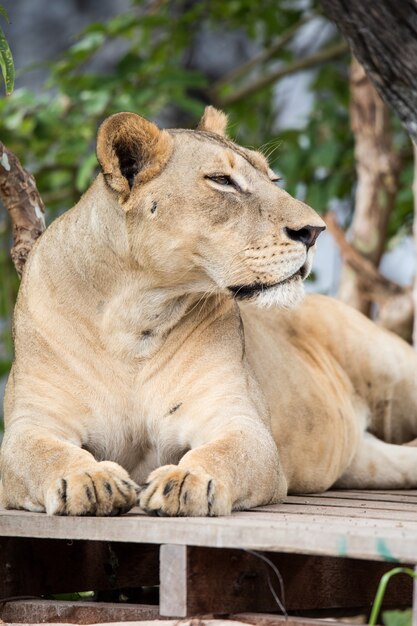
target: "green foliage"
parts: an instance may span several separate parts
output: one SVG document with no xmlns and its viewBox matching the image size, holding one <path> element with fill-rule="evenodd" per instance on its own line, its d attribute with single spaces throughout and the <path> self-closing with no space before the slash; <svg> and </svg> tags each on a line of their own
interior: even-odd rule
<svg viewBox="0 0 417 626">
<path fill-rule="evenodd" d="M 0 66 L 4 81 L 6 90 L 6 95 L 10 95 L 13 91 L 14 83 L 14 64 L 12 54 L 4 33 L 0 27 Z M 7 21 L 9 21 L 7 13 L 4 8 L 0 4 L 0 15 L 4 17 Z"/>
<path fill-rule="evenodd" d="M 241 0 L 224 3 L 219 0 L 190 3 L 160 3 L 155 13 L 145 7 L 145 2 L 135 0 L 129 13 L 119 15 L 105 22 L 91 24 L 61 58 L 50 66 L 50 76 L 43 94 L 35 94 L 23 89 L 17 91 L 12 98 L 0 102 L 0 132 L 5 143 L 18 154 L 35 175 L 38 186 L 52 214 L 68 208 L 87 187 L 97 169 L 93 154 L 97 126 L 107 115 L 122 110 L 132 110 L 151 117 L 158 116 L 167 106 L 176 108 L 190 124 L 194 124 L 204 109 L 205 92 L 209 86 L 207 78 L 187 67 L 184 58 L 193 41 L 196 28 L 206 27 L 222 31 L 241 29 L 265 47 L 282 31 L 299 20 L 301 11 L 288 7 L 286 2 L 277 3 L 269 0 L 262 4 Z M 259 97 L 252 97 L 250 107 L 246 102 L 231 111 L 233 117 L 256 146 L 270 138 L 272 120 L 271 89 Z M 116 39 L 122 42 L 124 51 L 105 72 L 91 72 L 91 61 Z M 291 55 L 288 49 L 282 53 L 286 59 Z"/>
<path fill-rule="evenodd" d="M 52 595 L 51 597 L 53 600 L 64 601 L 84 601 L 90 599 L 94 599 L 95 593 L 94 591 L 87 591 L 83 592 L 77 592 L 57 594 Z"/>
<path fill-rule="evenodd" d="M 94 144 L 98 126 L 105 117 L 117 111 L 130 110 L 152 118 L 163 118 L 165 112 L 175 110 L 186 126 L 195 124 L 210 98 L 211 79 L 190 67 L 189 58 L 197 30 L 209 29 L 222 33 L 240 29 L 261 49 L 265 49 L 278 37 L 297 24 L 302 16 L 298 4 L 282 0 L 236 0 L 162 1 L 149 3 L 144 0 L 132 0 L 131 9 L 104 22 L 93 23 L 81 33 L 65 53 L 49 65 L 49 79 L 40 94 L 20 87 L 8 98 L 0 99 L 0 135 L 5 144 L 18 155 L 22 162 L 34 175 L 47 208 L 47 222 L 73 205 L 88 186 L 97 172 Z M 283 175 L 285 187 L 320 211 L 326 211 L 334 198 L 344 200 L 351 208 L 355 177 L 352 139 L 349 127 L 347 58 L 319 68 L 311 85 L 316 100 L 305 128 L 286 130 L 277 134 L 274 129 L 275 105 L 272 86 L 230 106 L 230 132 L 243 144 L 255 147 L 263 146 L 266 153 L 271 152 L 271 165 Z M 9 320 L 17 288 L 17 279 L 9 258 L 11 233 L 0 215 L 0 272 L 3 278 L 0 288 L 0 319 Z M 405 190 L 391 226 L 394 235 L 412 213 L 410 190 Z M 253 73 L 267 73 L 277 62 L 286 63 L 294 59 L 292 46 L 288 44 Z M 94 61 L 117 40 L 121 51 L 103 71 L 94 70 Z M 0 343 L 0 360 L 8 365 L 11 358 L 10 321 L 7 321 L 5 341 Z M 405 133 L 397 128 L 399 146 L 405 144 Z M 220 96 L 236 88 L 234 83 L 226 86 Z M 249 77 L 243 76 L 237 84 L 241 84 Z M 310 10 L 313 14 L 316 8 L 311 4 Z M 408 180 L 408 169 L 403 176 Z"/>
<path fill-rule="evenodd" d="M 412 626 L 412 609 L 408 609 L 401 611 L 402 610 L 385 611 L 382 615 L 382 619 L 384 626 Z"/>
<path fill-rule="evenodd" d="M 287 182 L 286 188 L 291 194 L 296 195 L 322 213 L 327 211 L 332 200 L 348 200 L 353 206 L 354 178 L 353 138 L 349 128 L 348 103 L 348 85 L 346 64 L 331 64 L 322 68 L 313 82 L 312 88 L 316 96 L 316 101 L 306 127 L 301 131 L 287 130 L 280 134 L 283 144 L 282 155 L 277 158 L 276 167 L 281 171 Z"/>
<path fill-rule="evenodd" d="M 380 580 L 369 619 L 369 626 L 375 626 L 377 622 L 378 618 L 384 598 L 387 586 L 391 579 L 391 578 L 400 574 L 408 576 L 413 579 L 417 579 L 417 574 L 413 569 L 406 567 L 397 567 L 390 570 L 383 575 Z M 408 625 L 406 614 L 401 615 L 401 611 L 392 611 L 390 615 L 388 612 L 384 613 L 384 623 L 387 626 L 397 626 Z M 411 624 L 411 618 L 409 623 Z"/>
</svg>

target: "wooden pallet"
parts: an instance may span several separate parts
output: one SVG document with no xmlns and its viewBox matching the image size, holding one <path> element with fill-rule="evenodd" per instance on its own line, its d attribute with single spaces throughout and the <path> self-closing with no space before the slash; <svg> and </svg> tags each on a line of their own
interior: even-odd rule
<svg viewBox="0 0 417 626">
<path fill-rule="evenodd" d="M 3 621 L 16 623 L 53 622 L 89 623 L 137 621 L 205 615 L 228 615 L 240 622 L 272 625 L 282 620 L 275 596 L 282 598 L 276 568 L 282 576 L 285 592 L 285 606 L 295 624 L 316 624 L 307 617 L 369 612 L 380 577 L 395 564 L 417 565 L 417 491 L 391 491 L 377 492 L 330 491 L 322 495 L 290 496 L 283 504 L 267 506 L 221 518 L 158 518 L 145 516 L 137 509 L 119 518 L 69 518 L 17 511 L 0 510 L 0 598 L 18 597 L 22 599 L 0 603 L 0 616 Z M 116 604 L 112 602 L 60 602 L 41 599 L 44 595 L 89 590 L 100 591 L 104 599 L 113 599 L 115 589 L 152 588 L 159 586 L 159 604 L 146 604 L 146 589 L 138 604 Z M 410 577 L 400 576 L 391 582 L 385 601 L 386 607 L 406 607 L 412 605 L 413 587 Z M 414 626 L 417 626 L 417 593 L 414 589 Z"/>
</svg>

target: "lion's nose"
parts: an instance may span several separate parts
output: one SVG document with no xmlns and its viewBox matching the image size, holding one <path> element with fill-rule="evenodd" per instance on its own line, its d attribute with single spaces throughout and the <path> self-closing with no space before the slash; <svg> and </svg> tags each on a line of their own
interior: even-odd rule
<svg viewBox="0 0 417 626">
<path fill-rule="evenodd" d="M 308 248 L 314 245 L 320 233 L 325 230 L 325 226 L 313 226 L 307 225 L 300 229 L 292 229 L 287 227 L 284 230 L 286 234 L 291 240 L 303 243 Z"/>
</svg>

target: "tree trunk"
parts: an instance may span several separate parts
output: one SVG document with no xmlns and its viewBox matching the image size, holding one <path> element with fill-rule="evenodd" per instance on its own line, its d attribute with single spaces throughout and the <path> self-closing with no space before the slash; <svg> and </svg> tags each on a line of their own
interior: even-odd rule
<svg viewBox="0 0 417 626">
<path fill-rule="evenodd" d="M 357 187 L 355 201 L 355 209 L 351 229 L 351 245 L 378 268 L 383 253 L 389 218 L 394 207 L 399 183 L 399 160 L 393 150 L 391 131 L 388 110 L 367 77 L 363 68 L 356 59 L 352 59 L 350 75 L 351 95 L 350 116 L 352 129 L 355 139 L 355 153 L 357 176 Z M 345 264 L 343 268 L 339 294 L 341 299 L 369 316 L 371 306 L 371 298 L 360 276 Z"/>
<path fill-rule="evenodd" d="M 354 55 L 363 66 L 383 100 L 390 104 L 399 116 L 415 143 L 417 143 L 417 6 L 416 0 L 378 0 L 378 2 L 364 2 L 364 0 L 320 0 L 327 14 L 336 24 L 348 41 Z"/>
<path fill-rule="evenodd" d="M 414 206 L 414 213 L 413 232 L 414 236 L 415 248 L 417 251 L 417 143 L 413 142 L 414 156 L 414 180 L 413 184 Z M 413 344 L 416 349 L 417 347 L 417 271 L 414 277 L 413 291 L 412 292 L 414 307 L 414 315 L 413 338 Z"/>
<path fill-rule="evenodd" d="M 365 2 L 361 0 L 320 0 L 327 14 L 336 24 L 348 41 L 354 55 L 364 67 L 368 76 L 384 101 L 391 105 L 408 131 L 415 145 L 417 144 L 417 0 L 380 0 L 376 2 Z M 417 279 L 416 277 L 413 295 L 414 301 L 414 344 L 417 344 Z M 417 245 L 417 207 L 416 207 L 414 225 L 415 240 Z M 415 181 L 415 204 L 417 205 L 417 185 Z"/>
</svg>

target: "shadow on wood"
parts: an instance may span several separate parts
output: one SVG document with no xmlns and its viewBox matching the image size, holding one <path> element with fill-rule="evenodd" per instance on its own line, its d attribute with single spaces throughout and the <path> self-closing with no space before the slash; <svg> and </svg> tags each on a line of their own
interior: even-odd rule
<svg viewBox="0 0 417 626">
<path fill-rule="evenodd" d="M 165 545 L 161 547 L 161 568 L 160 611 L 162 616 L 181 617 L 213 613 L 218 614 L 245 612 L 280 612 L 270 589 L 271 584 L 282 602 L 279 583 L 273 569 L 257 557 L 244 551 Z M 387 571 L 392 568 L 392 564 L 350 559 L 269 553 L 267 556 L 279 570 L 284 582 L 286 611 L 295 611 L 359 607 L 365 612 L 372 604 L 380 578 Z M 412 604 L 412 581 L 403 579 L 400 584 L 389 586 L 385 600 L 385 606 L 406 607 Z"/>
<path fill-rule="evenodd" d="M 74 541 L 47 539 L 38 539 L 7 537 L 0 537 L 0 599 L 12 596 L 32 596 L 80 591 L 117 589 L 131 587 L 159 585 L 159 545 L 100 542 Z"/>
</svg>

